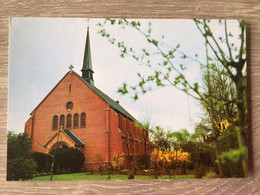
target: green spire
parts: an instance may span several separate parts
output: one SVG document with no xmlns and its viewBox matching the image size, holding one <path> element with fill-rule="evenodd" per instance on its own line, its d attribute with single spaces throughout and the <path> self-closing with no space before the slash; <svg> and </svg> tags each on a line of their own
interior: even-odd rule
<svg viewBox="0 0 260 195">
<path fill-rule="evenodd" d="M 94 85 L 93 75 L 94 71 L 93 72 L 92 67 L 91 54 L 90 45 L 89 28 L 88 26 L 87 31 L 87 35 L 85 47 L 85 50 L 83 62 L 83 66 L 81 72 L 82 70 L 82 78 L 86 80 L 86 81 L 92 85 Z"/>
</svg>

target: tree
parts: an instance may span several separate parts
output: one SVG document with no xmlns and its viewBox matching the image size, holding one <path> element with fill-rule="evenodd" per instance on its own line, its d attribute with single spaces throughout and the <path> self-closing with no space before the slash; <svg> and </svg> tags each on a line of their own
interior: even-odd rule
<svg viewBox="0 0 260 195">
<path fill-rule="evenodd" d="M 152 124 L 151 119 L 147 117 L 143 117 L 143 121 L 142 122 L 136 121 L 135 122 L 136 125 L 142 129 L 146 130 L 145 131 L 144 140 L 144 151 L 145 168 L 148 169 L 147 152 L 147 143 L 149 143 L 149 132 L 150 134 L 154 132 L 152 129 Z"/>
<path fill-rule="evenodd" d="M 139 95 L 152 90 L 157 87 L 163 87 L 169 85 L 183 91 L 190 96 L 196 99 L 210 109 L 208 110 L 211 114 L 211 123 L 214 128 L 216 115 L 219 115 L 219 112 L 213 112 L 214 108 L 213 104 L 218 103 L 220 96 L 215 96 L 212 92 L 212 86 L 208 85 L 209 88 L 205 90 L 198 82 L 192 83 L 185 77 L 185 71 L 187 67 L 175 58 L 186 60 L 188 59 L 199 64 L 202 70 L 207 70 L 217 64 L 219 65 L 222 74 L 229 79 L 231 84 L 235 89 L 232 100 L 236 108 L 236 124 L 238 131 L 239 150 L 247 150 L 246 142 L 247 138 L 247 125 L 246 121 L 247 117 L 246 92 L 247 81 L 246 80 L 246 57 L 245 34 L 245 21 L 241 20 L 237 20 L 238 38 L 234 36 L 233 32 L 229 31 L 228 25 L 228 21 L 224 20 L 219 20 L 219 28 L 223 30 L 221 35 L 216 34 L 211 24 L 216 22 L 209 20 L 194 20 L 194 23 L 204 39 L 205 43 L 205 48 L 209 48 L 206 53 L 207 63 L 202 63 L 197 56 L 193 57 L 186 54 L 180 51 L 180 44 L 173 46 L 169 46 L 164 40 L 164 36 L 159 39 L 154 37 L 152 29 L 152 24 L 149 22 L 147 29 L 138 21 L 122 19 L 115 20 L 113 19 L 108 19 L 102 24 L 98 24 L 101 28 L 99 32 L 103 37 L 107 37 L 110 42 L 119 47 L 121 57 L 129 56 L 152 70 L 151 74 L 143 73 L 138 73 L 139 80 L 136 85 L 128 86 L 127 82 L 117 91 L 123 94 L 131 93 L 133 98 L 137 100 Z M 118 41 L 107 32 L 104 26 L 108 24 L 115 25 L 119 25 L 122 29 L 129 28 L 133 29 L 140 33 L 151 46 L 148 48 L 142 48 L 138 53 L 135 48 L 127 46 L 124 41 Z M 247 158 L 243 159 L 243 171 L 245 176 L 247 176 Z M 230 104 L 230 98 L 222 100 L 219 104 Z M 208 80 L 208 84 L 213 81 Z M 216 128 L 212 130 L 216 133 Z M 156 57 L 157 61 L 153 59 Z"/>
<path fill-rule="evenodd" d="M 206 120 L 210 121 L 211 125 L 211 137 L 217 138 L 220 134 L 219 127 L 224 120 L 231 122 L 236 118 L 237 108 L 235 104 L 235 99 L 236 93 L 235 86 L 231 79 L 227 75 L 225 71 L 217 64 L 207 64 L 209 66 L 203 75 L 203 81 L 205 85 L 205 91 L 209 97 L 215 97 L 210 99 L 209 99 L 208 103 L 201 102 L 202 107 L 205 111 L 206 116 Z"/>
<path fill-rule="evenodd" d="M 7 161 L 7 180 L 15 180 L 17 181 L 21 179 L 24 180 L 32 179 L 34 174 L 36 173 L 36 169 L 37 167 L 36 162 L 32 159 L 30 151 L 31 145 L 31 141 L 27 135 L 26 133 L 15 134 L 12 132 L 8 132 L 8 140 Z"/>
<path fill-rule="evenodd" d="M 192 163 L 194 169 L 195 167 L 195 174 L 196 178 L 198 175 L 205 174 L 200 171 L 204 170 L 203 166 L 210 164 L 209 161 L 210 163 L 209 157 L 210 149 L 209 145 L 205 142 L 205 140 L 208 134 L 204 129 L 200 128 L 200 126 L 197 126 L 194 133 L 190 134 L 186 129 L 182 129 L 182 130 L 176 132 L 172 132 L 171 134 L 173 141 L 174 144 L 175 142 L 175 160 L 177 161 L 179 158 L 180 152 L 177 151 L 184 151 L 189 153 L 190 160 Z M 185 172 L 186 166 L 185 162 L 179 165 L 181 165 L 181 169 Z"/>
<path fill-rule="evenodd" d="M 178 161 L 178 150 L 180 150 L 182 145 L 186 143 L 190 140 L 191 135 L 190 134 L 186 129 L 182 129 L 182 130 L 174 132 L 173 131 L 170 135 L 173 140 L 172 142 L 174 143 L 174 147 L 176 152 L 176 161 Z"/>
<path fill-rule="evenodd" d="M 172 144 L 171 133 L 169 130 L 165 131 L 164 129 L 159 126 L 156 126 L 155 129 L 150 131 L 151 133 L 151 141 L 157 149 L 158 149 L 164 152 L 166 151 L 170 151 L 172 147 L 173 143 Z"/>
</svg>

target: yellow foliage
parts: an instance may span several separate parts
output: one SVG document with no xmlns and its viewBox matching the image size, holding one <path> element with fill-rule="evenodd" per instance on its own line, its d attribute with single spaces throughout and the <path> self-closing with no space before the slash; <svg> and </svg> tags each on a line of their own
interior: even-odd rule
<svg viewBox="0 0 260 195">
<path fill-rule="evenodd" d="M 231 125 L 226 118 L 225 120 L 224 120 L 220 122 L 219 123 L 215 122 L 216 127 L 219 129 L 220 134 L 226 131 L 229 126 Z"/>
<path fill-rule="evenodd" d="M 180 150 L 177 151 L 177 155 L 175 150 L 172 150 L 168 152 L 163 153 L 161 150 L 155 149 L 151 154 L 151 161 L 154 162 L 172 162 L 176 161 L 176 157 L 177 157 L 177 161 L 185 162 L 189 162 L 190 156 L 188 152 L 183 152 Z"/>
<path fill-rule="evenodd" d="M 151 158 L 150 156 L 152 162 L 163 162 L 164 160 L 164 156 L 161 150 L 155 149 L 154 150 L 151 154 Z"/>
<path fill-rule="evenodd" d="M 188 162 L 190 157 L 190 156 L 188 152 L 180 152 L 178 155 L 178 161 L 184 162 Z"/>
<path fill-rule="evenodd" d="M 122 168 L 125 163 L 125 157 L 122 155 L 120 155 L 114 154 L 114 162 L 113 160 L 112 165 L 115 169 L 119 169 L 121 166 Z"/>
<path fill-rule="evenodd" d="M 167 153 L 166 152 L 165 157 L 167 162 L 172 162 L 176 160 L 176 152 L 175 151 L 171 151 Z"/>
</svg>

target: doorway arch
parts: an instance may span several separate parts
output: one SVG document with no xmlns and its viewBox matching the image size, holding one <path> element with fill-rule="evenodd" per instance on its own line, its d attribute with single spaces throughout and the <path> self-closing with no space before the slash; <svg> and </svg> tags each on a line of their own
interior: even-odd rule
<svg viewBox="0 0 260 195">
<path fill-rule="evenodd" d="M 53 150 L 61 148 L 69 148 L 69 145 L 67 143 L 63 141 L 60 141 L 56 143 L 51 147 L 50 151 L 51 150 L 52 151 Z"/>
</svg>

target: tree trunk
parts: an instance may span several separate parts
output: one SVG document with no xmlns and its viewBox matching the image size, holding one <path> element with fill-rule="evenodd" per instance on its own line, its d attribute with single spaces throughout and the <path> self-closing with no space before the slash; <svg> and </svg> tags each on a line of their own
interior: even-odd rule
<svg viewBox="0 0 260 195">
<path fill-rule="evenodd" d="M 147 156 L 147 151 L 146 153 L 147 148 L 146 143 L 147 143 L 148 131 L 147 129 L 144 143 L 145 144 L 144 148 L 145 152 L 144 150 L 145 159 L 144 157 L 145 163 L 145 168 L 148 169 Z"/>
<path fill-rule="evenodd" d="M 237 96 L 237 119 L 238 125 L 239 127 L 237 132 L 239 149 L 241 150 L 248 147 L 247 146 L 246 144 L 247 142 L 247 135 L 246 137 L 247 131 L 247 117 L 246 106 L 245 89 L 243 82 L 242 74 L 237 74 L 236 83 L 235 81 L 236 86 Z M 245 177 L 249 176 L 248 175 L 248 159 L 243 158 L 242 161 L 242 165 L 244 176 Z"/>
<path fill-rule="evenodd" d="M 52 181 L 54 168 L 54 156 L 53 159 L 51 166 L 51 174 L 50 181 Z"/>
<path fill-rule="evenodd" d="M 216 145 L 215 151 L 217 160 L 218 160 L 217 167 L 218 167 L 219 177 L 223 177 L 223 169 L 221 161 L 219 155 L 220 157 L 218 145 L 217 141 L 215 141 Z"/>
</svg>

